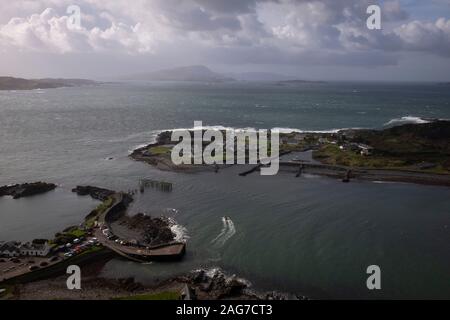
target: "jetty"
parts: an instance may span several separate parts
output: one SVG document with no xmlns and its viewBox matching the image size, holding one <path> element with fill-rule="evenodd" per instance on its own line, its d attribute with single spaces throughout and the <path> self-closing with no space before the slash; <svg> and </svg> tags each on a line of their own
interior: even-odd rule
<svg viewBox="0 0 450 320">
<path fill-rule="evenodd" d="M 139 183 L 139 188 L 141 193 L 144 193 L 146 188 L 152 188 L 165 192 L 171 192 L 173 189 L 173 184 L 169 182 L 153 180 L 149 179 L 141 179 Z"/>
<path fill-rule="evenodd" d="M 177 261 L 182 259 L 186 251 L 186 244 L 183 242 L 172 242 L 155 246 L 147 247 L 136 245 L 125 245 L 116 242 L 102 232 L 102 226 L 105 226 L 107 229 L 112 230 L 111 223 L 115 221 L 122 216 L 126 214 L 126 210 L 129 203 L 128 195 L 121 193 L 113 194 L 114 204 L 99 217 L 98 222 L 99 226 L 95 231 L 95 236 L 102 245 L 122 256 L 126 258 L 137 262 L 160 261 Z"/>
<path fill-rule="evenodd" d="M 325 176 L 342 180 L 344 182 L 348 182 L 352 179 L 375 181 L 381 181 L 400 182 L 430 185 L 445 186 L 450 187 L 450 174 L 421 172 L 412 170 L 400 169 L 391 169 L 359 168 L 336 165 L 331 165 L 316 163 L 301 162 L 302 169 L 301 172 L 316 175 Z M 296 173 L 297 175 L 299 172 L 299 161 L 280 161 L 280 171 Z"/>
</svg>

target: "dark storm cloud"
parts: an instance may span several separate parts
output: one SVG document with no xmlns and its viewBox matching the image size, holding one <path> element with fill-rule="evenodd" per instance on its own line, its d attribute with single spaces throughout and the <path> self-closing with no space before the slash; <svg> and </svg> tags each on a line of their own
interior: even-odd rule
<svg viewBox="0 0 450 320">
<path fill-rule="evenodd" d="M 120 61 L 151 61 L 156 65 L 181 65 L 194 63 L 239 65 L 322 66 L 347 66 L 384 67 L 401 64 L 404 59 L 417 54 L 448 59 L 450 55 L 450 20 L 446 10 L 435 11 L 433 15 L 443 14 L 442 18 L 432 19 L 417 18 L 409 11 L 416 6 L 415 2 L 408 2 L 408 6 L 401 0 L 374 1 L 370 0 L 138 0 L 131 2 L 127 0 L 104 1 L 96 0 L 76 0 L 83 12 L 81 29 L 75 31 L 67 28 L 66 6 L 73 4 L 73 0 L 62 0 L 14 1 L 0 0 L 3 9 L 0 13 L 0 52 L 12 56 L 18 53 L 39 53 L 41 57 L 62 55 L 60 61 L 70 59 L 70 55 L 90 55 L 89 64 L 96 59 L 103 64 L 105 56 L 120 56 Z M 369 30 L 366 26 L 367 6 L 377 3 L 382 6 L 382 30 Z M 427 5 L 420 1 L 420 7 L 430 8 L 437 3 L 442 7 L 446 3 L 441 0 Z"/>
</svg>

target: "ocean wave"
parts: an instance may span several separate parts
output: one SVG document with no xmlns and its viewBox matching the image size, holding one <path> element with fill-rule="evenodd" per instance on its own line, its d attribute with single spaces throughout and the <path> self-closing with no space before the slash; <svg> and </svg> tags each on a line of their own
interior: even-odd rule
<svg viewBox="0 0 450 320">
<path fill-rule="evenodd" d="M 187 228 L 179 224 L 172 218 L 168 218 L 168 219 L 170 226 L 171 231 L 175 234 L 175 236 L 174 240 L 178 242 L 186 242 L 189 238 Z"/>
<path fill-rule="evenodd" d="M 206 126 L 208 125 L 204 125 L 200 127 L 199 126 L 195 126 L 190 128 L 179 128 L 171 129 L 161 130 L 158 132 L 173 131 L 184 131 L 189 130 L 187 131 L 200 130 L 204 130 L 229 131 L 233 131 L 238 132 L 245 131 L 256 130 L 255 128 L 251 127 L 240 128 L 234 127 L 228 127 L 220 125 L 214 125 Z"/>
<path fill-rule="evenodd" d="M 168 131 L 174 132 L 178 131 L 208 130 L 240 132 L 251 131 L 257 131 L 258 129 L 251 127 L 232 127 L 220 125 L 204 125 L 200 127 L 199 126 L 178 128 L 165 129 L 139 133 L 128 136 L 124 138 L 110 140 L 110 142 L 118 142 L 127 141 L 137 137 L 144 138 L 149 135 L 152 139 L 150 142 L 144 143 L 134 146 L 130 153 L 137 149 L 156 142 L 156 138 L 158 134 Z M 374 128 L 360 127 L 346 127 L 330 129 L 316 130 L 311 130 L 287 127 L 274 127 L 272 128 L 267 128 L 267 130 L 277 131 L 282 134 L 295 133 L 313 133 L 324 134 L 337 133 L 343 130 L 357 130 L 372 129 Z M 435 119 L 426 119 L 421 117 L 409 116 L 403 116 L 405 117 L 391 119 L 383 125 L 383 127 L 412 123 L 420 124 L 432 122 Z M 438 119 L 441 120 L 449 120 L 447 119 Z"/>
<path fill-rule="evenodd" d="M 277 131 L 280 133 L 291 133 L 295 132 L 302 133 L 336 133 L 342 130 L 351 130 L 366 129 L 361 127 L 341 128 L 332 129 L 318 130 L 305 130 L 296 128 L 282 127 L 276 127 L 272 128 L 265 129 L 270 130 Z M 190 130 L 188 131 L 204 129 L 205 130 L 215 130 L 219 131 L 226 130 L 237 132 L 241 132 L 246 131 L 253 130 L 257 131 L 258 129 L 251 127 L 240 128 L 236 127 L 227 127 L 219 125 L 213 126 L 207 126 L 187 128 L 180 128 L 160 130 L 157 132 L 159 133 L 167 131 L 177 131 Z"/>
<path fill-rule="evenodd" d="M 410 116 L 404 116 L 400 118 L 396 118 L 392 119 L 384 124 L 384 126 L 390 126 L 406 124 L 410 123 L 415 124 L 421 124 L 428 123 L 431 121 L 421 118 L 422 117 Z"/>
<path fill-rule="evenodd" d="M 356 127 L 350 128 L 339 128 L 327 130 L 305 130 L 293 128 L 289 128 L 277 127 L 276 128 L 272 128 L 272 130 L 276 130 L 280 132 L 281 133 L 295 133 L 293 132 L 300 133 L 337 133 L 342 130 L 360 130 L 365 128 Z"/>
<path fill-rule="evenodd" d="M 115 138 L 107 140 L 107 142 L 115 143 L 118 142 L 126 142 L 132 140 L 140 140 L 148 138 L 152 138 L 154 137 L 162 131 L 160 130 L 149 130 L 151 131 L 147 131 L 135 133 L 128 135 L 124 137 Z"/>
</svg>

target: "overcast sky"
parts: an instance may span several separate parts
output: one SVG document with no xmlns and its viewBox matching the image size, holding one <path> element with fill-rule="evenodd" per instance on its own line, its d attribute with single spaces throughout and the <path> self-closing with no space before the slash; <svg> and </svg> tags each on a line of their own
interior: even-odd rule
<svg viewBox="0 0 450 320">
<path fill-rule="evenodd" d="M 203 64 L 219 72 L 263 71 L 292 75 L 302 79 L 345 80 L 381 80 L 450 81 L 450 0 L 212 0 L 0 0 L 0 75 L 31 77 L 84 77 L 97 79 L 184 65 Z M 382 30 L 370 30 L 366 27 L 367 7 L 373 3 L 381 6 Z M 70 15 L 66 9 L 75 4 L 81 9 L 80 28 L 71 28 L 67 24 Z"/>
</svg>

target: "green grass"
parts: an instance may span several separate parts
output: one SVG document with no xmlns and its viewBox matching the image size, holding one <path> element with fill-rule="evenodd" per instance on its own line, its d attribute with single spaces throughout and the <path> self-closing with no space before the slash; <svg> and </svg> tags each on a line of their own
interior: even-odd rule
<svg viewBox="0 0 450 320">
<path fill-rule="evenodd" d="M 72 231 L 71 234 L 76 237 L 78 238 L 82 237 L 86 235 L 85 231 L 84 231 L 80 229 L 76 229 Z"/>
<path fill-rule="evenodd" d="M 90 214 L 86 217 L 85 221 L 85 225 L 89 228 L 94 226 L 94 222 L 98 219 L 98 216 L 102 214 L 113 205 L 114 201 L 113 197 L 108 197 L 105 201 L 98 205 L 96 209 Z"/>
<path fill-rule="evenodd" d="M 326 144 L 318 150 L 313 152 L 313 158 L 320 161 L 323 163 L 333 165 L 339 165 L 351 167 L 369 168 L 376 169 L 390 169 L 407 170 L 432 173 L 450 173 L 443 166 L 439 164 L 438 159 L 417 158 L 410 156 L 399 157 L 401 156 L 375 155 L 364 156 L 357 152 L 349 150 L 340 150 L 337 145 L 330 144 Z M 420 170 L 413 165 L 428 160 L 437 164 L 435 168 L 424 170 Z"/>
<path fill-rule="evenodd" d="M 365 156 L 350 150 L 340 150 L 337 145 L 328 144 L 323 146 L 318 150 L 313 153 L 314 159 L 320 160 L 324 163 L 334 165 L 340 165 L 352 167 L 382 168 L 406 168 L 407 165 L 404 160 L 388 157 L 374 156 L 376 155 Z"/>
<path fill-rule="evenodd" d="M 144 294 L 125 297 L 121 297 L 113 300 L 179 300 L 180 296 L 181 295 L 177 292 L 173 292 L 167 291 L 168 292 L 163 292 L 152 294 Z"/>
<path fill-rule="evenodd" d="M 171 152 L 171 148 L 162 146 L 157 146 L 155 147 L 151 147 L 148 151 L 153 155 L 165 155 L 170 153 Z"/>
</svg>

